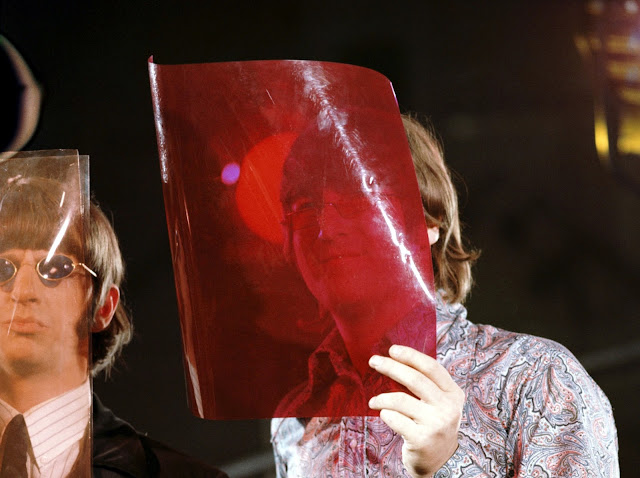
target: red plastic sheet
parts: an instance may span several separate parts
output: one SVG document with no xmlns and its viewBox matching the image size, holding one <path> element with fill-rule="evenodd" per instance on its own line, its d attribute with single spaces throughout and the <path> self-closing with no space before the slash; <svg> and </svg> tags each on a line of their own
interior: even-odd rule
<svg viewBox="0 0 640 478">
<path fill-rule="evenodd" d="M 257 418 L 277 416 L 321 416 L 376 415 L 366 404 L 370 396 L 400 387 L 366 366 L 372 353 L 384 353 L 395 342 L 435 355 L 435 320 L 430 249 L 411 157 L 391 83 L 377 72 L 356 66 L 310 61 L 265 61 L 161 66 L 150 61 L 149 66 L 165 201 L 192 410 L 203 418 Z"/>
</svg>

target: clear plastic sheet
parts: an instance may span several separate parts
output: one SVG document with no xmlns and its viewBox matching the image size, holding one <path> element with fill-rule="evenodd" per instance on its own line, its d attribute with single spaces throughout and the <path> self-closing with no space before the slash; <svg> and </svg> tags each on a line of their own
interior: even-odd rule
<svg viewBox="0 0 640 478">
<path fill-rule="evenodd" d="M 51 472 L 47 467 L 60 465 L 52 465 L 69 443 L 80 440 L 81 445 L 68 458 L 78 476 L 91 476 L 89 422 L 90 410 L 89 361 L 89 323 L 87 315 L 92 279 L 84 264 L 84 253 L 88 200 L 88 158 L 72 150 L 20 152 L 0 162 L 0 425 L 3 430 L 15 414 L 24 414 L 33 453 L 26 466 L 33 466 L 34 456 L 43 474 Z M 52 400 L 84 385 L 80 395 L 85 406 L 80 412 L 65 399 L 63 404 Z M 1 466 L 8 465 L 8 448 L 18 447 L 18 438 L 9 438 L 6 432 L 2 446 L 4 453 Z M 65 436 L 66 441 L 55 437 Z"/>
<path fill-rule="evenodd" d="M 371 70 L 350 65 L 307 61 L 266 61 L 181 65 L 157 65 L 150 60 L 149 67 L 168 225 L 192 411 L 204 418 L 261 418 L 277 416 L 319 416 L 376 415 L 366 404 L 372 395 L 400 387 L 367 367 L 367 359 L 374 353 L 386 353 L 392 343 L 406 344 L 433 356 L 435 352 L 435 322 L 433 280 L 429 242 L 410 153 L 392 86 L 385 77 Z"/>
</svg>

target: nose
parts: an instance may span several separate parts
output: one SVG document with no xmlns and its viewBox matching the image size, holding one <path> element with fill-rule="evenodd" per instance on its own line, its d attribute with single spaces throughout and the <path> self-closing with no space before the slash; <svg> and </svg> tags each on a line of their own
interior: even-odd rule
<svg viewBox="0 0 640 478">
<path fill-rule="evenodd" d="M 11 297 L 13 301 L 20 303 L 33 302 L 37 300 L 37 286 L 40 281 L 39 277 L 35 269 L 35 264 L 22 262 L 9 286 L 11 291 Z"/>
<path fill-rule="evenodd" d="M 318 237 L 323 239 L 328 240 L 347 233 L 347 220 L 340 215 L 334 204 L 330 203 L 325 203 L 321 211 L 320 216 L 318 221 L 319 225 L 319 230 Z"/>
</svg>

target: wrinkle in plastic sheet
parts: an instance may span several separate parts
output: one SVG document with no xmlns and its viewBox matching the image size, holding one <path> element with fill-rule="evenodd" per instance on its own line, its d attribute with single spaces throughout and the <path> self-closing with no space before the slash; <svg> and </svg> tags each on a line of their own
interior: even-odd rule
<svg viewBox="0 0 640 478">
<path fill-rule="evenodd" d="M 31 395 L 40 398 L 35 405 L 75 388 L 89 378 L 89 324 L 87 312 L 90 298 L 86 291 L 92 280 L 84 268 L 84 247 L 88 216 L 88 156 L 79 156 L 76 150 L 52 150 L 6 154 L 0 163 L 0 398 L 5 420 L 19 410 L 15 399 L 21 399 L 15 384 L 31 383 L 36 386 Z M 75 470 L 79 476 L 90 476 L 90 456 L 76 461 Z M 78 440 L 83 436 L 89 451 L 91 447 L 85 428 L 76 432 Z M 56 280 L 66 266 L 74 271 L 66 277 Z M 37 442 L 32 442 L 34 453 L 39 454 L 43 449 Z M 62 409 L 53 413 L 60 420 L 67 420 Z M 41 467 L 49 462 L 45 459 Z"/>
<path fill-rule="evenodd" d="M 320 416 L 377 415 L 366 404 L 372 395 L 402 388 L 366 366 L 372 353 L 386 354 L 391 343 L 408 345 L 433 356 L 435 352 L 435 318 L 430 248 L 410 153 L 391 83 L 379 73 L 357 66 L 311 61 L 265 61 L 161 66 L 150 61 L 149 66 L 165 203 L 174 270 L 191 409 L 203 418 L 266 418 L 276 416 Z"/>
</svg>

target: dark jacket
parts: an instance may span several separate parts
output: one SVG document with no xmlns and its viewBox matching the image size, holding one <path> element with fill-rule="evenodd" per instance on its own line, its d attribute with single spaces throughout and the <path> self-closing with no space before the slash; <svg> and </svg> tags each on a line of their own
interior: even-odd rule
<svg viewBox="0 0 640 478">
<path fill-rule="evenodd" d="M 94 394 L 93 399 L 93 450 L 92 473 L 94 478 L 110 478 L 121 477 L 144 478 L 159 477 L 228 478 L 225 473 L 137 432 L 131 425 L 115 416 L 110 410 L 102 405 L 98 398 Z"/>
</svg>

